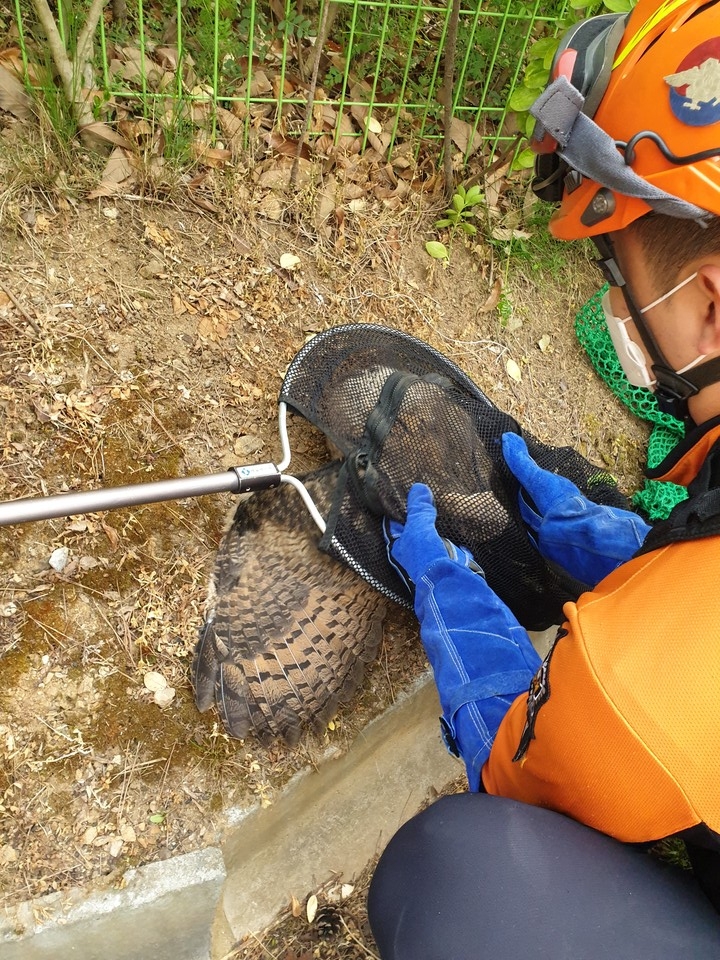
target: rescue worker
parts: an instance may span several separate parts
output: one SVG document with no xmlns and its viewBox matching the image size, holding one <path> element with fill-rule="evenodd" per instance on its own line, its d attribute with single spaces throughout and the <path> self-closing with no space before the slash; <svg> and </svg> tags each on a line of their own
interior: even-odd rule
<svg viewBox="0 0 720 960">
<path fill-rule="evenodd" d="M 368 914 L 383 960 L 462 960 L 477 957 L 627 958 L 720 957 L 720 497 L 720 1 L 641 0 L 630 14 L 608 14 L 580 22 L 561 41 L 547 89 L 535 103 L 536 193 L 559 204 L 549 228 L 559 240 L 593 238 L 611 291 L 604 299 L 605 318 L 629 383 L 654 389 L 660 407 L 686 422 L 686 437 L 652 476 L 687 486 L 689 498 L 651 529 L 637 514 L 591 503 L 567 480 L 537 467 L 518 434 L 502 437 L 504 457 L 521 486 L 520 508 L 530 536 L 544 557 L 594 587 L 564 608 L 565 621 L 542 663 L 525 631 L 487 583 L 468 552 L 438 537 L 432 491 L 418 483 L 409 490 L 406 524 L 387 523 L 388 556 L 415 586 L 415 610 L 438 689 L 445 742 L 466 764 L 471 793 L 444 798 L 402 828 L 382 856 L 371 887 Z M 685 840 L 693 873 L 671 868 L 646 854 L 646 846 L 668 837 Z"/>
</svg>

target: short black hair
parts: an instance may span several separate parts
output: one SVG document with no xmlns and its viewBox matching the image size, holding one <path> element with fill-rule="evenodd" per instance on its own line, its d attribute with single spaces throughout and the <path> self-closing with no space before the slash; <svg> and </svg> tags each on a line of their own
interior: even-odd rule
<svg viewBox="0 0 720 960">
<path fill-rule="evenodd" d="M 649 272 L 654 281 L 661 287 L 671 288 L 678 279 L 680 273 L 687 264 L 706 254 L 720 254 L 720 217 L 715 216 L 705 228 L 695 221 L 676 218 L 661 214 L 649 213 L 630 224 L 627 229 L 638 239 L 646 254 Z"/>
</svg>

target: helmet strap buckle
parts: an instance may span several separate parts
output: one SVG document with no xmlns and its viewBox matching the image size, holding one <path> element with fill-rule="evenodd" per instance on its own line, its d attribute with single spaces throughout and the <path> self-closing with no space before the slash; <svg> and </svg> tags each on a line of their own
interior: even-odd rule
<svg viewBox="0 0 720 960">
<path fill-rule="evenodd" d="M 626 284 L 624 276 L 615 256 L 613 245 L 608 235 L 601 234 L 592 238 L 600 257 L 596 262 L 606 280 L 611 286 L 618 287 L 625 287 Z"/>
<path fill-rule="evenodd" d="M 680 374 L 661 364 L 652 364 L 652 371 L 656 377 L 657 381 L 654 393 L 660 411 L 668 414 L 683 422 L 687 425 L 692 425 L 692 420 L 689 414 L 687 403 L 688 399 L 699 392 L 698 387 Z"/>
</svg>

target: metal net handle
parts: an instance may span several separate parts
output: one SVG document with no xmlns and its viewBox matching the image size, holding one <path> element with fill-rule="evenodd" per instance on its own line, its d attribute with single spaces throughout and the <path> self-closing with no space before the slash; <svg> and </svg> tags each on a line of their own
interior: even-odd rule
<svg viewBox="0 0 720 960">
<path fill-rule="evenodd" d="M 307 490 L 299 479 L 282 472 L 289 466 L 291 455 L 287 429 L 287 405 L 281 401 L 278 406 L 278 422 L 282 451 L 281 464 L 266 463 L 237 466 L 218 474 L 184 477 L 166 480 L 35 498 L 21 499 L 0 503 L 0 526 L 57 518 L 224 492 L 239 494 L 278 486 L 282 482 L 292 485 L 299 493 L 321 533 L 325 532 L 325 522 Z"/>
</svg>

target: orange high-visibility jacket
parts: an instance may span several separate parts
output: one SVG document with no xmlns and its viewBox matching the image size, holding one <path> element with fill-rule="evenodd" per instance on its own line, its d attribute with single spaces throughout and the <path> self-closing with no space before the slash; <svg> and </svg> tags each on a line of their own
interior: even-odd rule
<svg viewBox="0 0 720 960">
<path fill-rule="evenodd" d="M 704 825 L 720 835 L 720 533 L 673 543 L 647 552 L 622 565 L 592 590 L 564 608 L 566 622 L 527 695 L 518 696 L 502 722 L 482 776 L 486 791 L 554 809 L 626 842 L 650 841 Z M 687 485 L 696 477 L 713 445 L 720 439 L 720 418 L 697 430 L 653 475 L 657 478 Z"/>
</svg>

